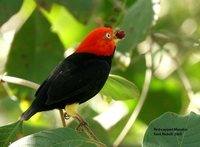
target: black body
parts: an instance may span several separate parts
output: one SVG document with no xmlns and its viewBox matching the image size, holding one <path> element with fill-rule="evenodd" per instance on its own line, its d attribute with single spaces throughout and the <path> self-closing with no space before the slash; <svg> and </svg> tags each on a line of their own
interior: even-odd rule
<svg viewBox="0 0 200 147">
<path fill-rule="evenodd" d="M 98 56 L 93 54 L 81 53 L 74 53 L 65 59 L 61 64 L 57 66 L 48 78 L 44 81 L 35 94 L 36 98 L 33 102 L 31 106 L 21 115 L 21 120 L 27 120 L 36 113 L 41 111 L 45 111 L 55 109 L 64 109 L 67 104 L 82 103 L 88 100 L 97 94 L 101 90 L 107 79 L 111 68 L 112 56 Z"/>
</svg>

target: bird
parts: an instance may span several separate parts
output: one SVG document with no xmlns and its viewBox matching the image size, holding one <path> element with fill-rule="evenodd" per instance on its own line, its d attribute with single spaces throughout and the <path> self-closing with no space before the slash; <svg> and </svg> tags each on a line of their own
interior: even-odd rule
<svg viewBox="0 0 200 147">
<path fill-rule="evenodd" d="M 29 108 L 25 112 L 21 114 L 20 119 L 21 121 L 28 120 L 35 114 L 38 112 L 51 110 L 56 109 L 65 109 L 68 116 L 76 117 L 81 120 L 81 118 L 78 112 L 78 106 L 83 103 L 87 101 L 99 93 L 108 78 L 111 69 L 112 59 L 115 52 L 116 44 L 115 40 L 123 38 L 124 33 L 119 31 L 116 34 L 112 28 L 105 27 L 101 27 L 93 30 L 87 35 L 76 49 L 74 53 L 64 59 L 50 74 L 43 82 L 37 90 L 35 94 L 35 98 Z"/>
</svg>

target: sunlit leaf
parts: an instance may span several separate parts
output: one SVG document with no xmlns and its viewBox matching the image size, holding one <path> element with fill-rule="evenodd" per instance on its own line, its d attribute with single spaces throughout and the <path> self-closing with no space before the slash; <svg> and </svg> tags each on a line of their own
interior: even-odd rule
<svg viewBox="0 0 200 147">
<path fill-rule="evenodd" d="M 90 17 L 93 15 L 93 11 L 96 9 L 93 9 L 97 6 L 95 0 L 86 0 L 88 1 L 82 0 L 77 1 L 69 0 L 58 0 L 60 1 L 56 0 L 36 0 L 37 3 L 42 7 L 48 10 L 49 9 L 51 8 L 52 4 L 56 3 L 61 5 L 68 9 L 74 16 L 78 20 L 84 23 L 88 22 Z"/>
<path fill-rule="evenodd" d="M 145 134 L 143 142 L 143 146 L 145 147 L 166 146 L 189 146 L 194 147 L 200 145 L 200 120 L 200 116 L 192 112 L 189 115 L 185 116 L 181 116 L 171 112 L 169 112 L 164 114 L 155 120 L 151 122 Z"/>
<path fill-rule="evenodd" d="M 12 142 L 13 142 L 21 137 L 22 137 L 22 122 L 20 121 L 4 126 L 0 127 L 0 146 L 2 147 L 6 147 Z"/>
<path fill-rule="evenodd" d="M 58 147 L 62 147 L 66 146 L 67 147 L 69 146 L 74 147 L 78 146 L 82 147 L 84 146 L 91 147 L 95 147 L 94 141 L 92 141 L 82 136 L 74 130 L 73 130 L 69 128 L 59 128 L 57 129 L 47 130 L 27 136 L 11 144 L 9 147 L 23 147 L 27 146 L 36 147 L 47 147 L 51 146 Z"/>
<path fill-rule="evenodd" d="M 123 53 L 130 52 L 131 52 L 132 48 L 133 50 L 139 42 L 142 41 L 147 34 L 147 32 L 152 24 L 153 19 L 153 15 L 152 2 L 151 0 L 137 0 L 128 10 L 121 22 L 120 27 L 124 29 L 126 32 L 126 36 L 124 40 L 118 43 L 120 44 L 117 45 L 117 49 Z"/>
<path fill-rule="evenodd" d="M 139 92 L 137 87 L 131 82 L 122 77 L 115 75 L 109 75 L 109 77 L 101 92 L 101 94 L 102 94 L 113 99 L 118 100 L 124 100 L 137 98 L 139 96 Z"/>
</svg>

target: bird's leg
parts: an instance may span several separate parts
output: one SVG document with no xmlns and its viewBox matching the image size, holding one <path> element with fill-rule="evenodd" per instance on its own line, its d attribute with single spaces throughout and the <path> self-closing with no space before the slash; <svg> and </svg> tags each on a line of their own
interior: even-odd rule
<svg viewBox="0 0 200 147">
<path fill-rule="evenodd" d="M 63 127 L 66 127 L 67 125 L 65 119 L 65 115 L 62 109 L 59 109 L 59 112 L 60 114 Z"/>
<path fill-rule="evenodd" d="M 79 104 L 77 103 L 73 103 L 75 104 L 68 105 L 65 107 L 66 113 L 64 115 L 65 119 L 69 119 L 71 117 L 78 121 L 79 123 L 78 127 L 77 128 L 78 131 L 81 131 L 82 126 L 87 126 L 87 122 L 78 114 L 78 108 Z"/>
</svg>

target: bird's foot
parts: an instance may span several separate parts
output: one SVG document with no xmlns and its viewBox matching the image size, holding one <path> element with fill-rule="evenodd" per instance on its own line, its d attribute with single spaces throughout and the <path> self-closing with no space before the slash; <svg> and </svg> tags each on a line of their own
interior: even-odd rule
<svg viewBox="0 0 200 147">
<path fill-rule="evenodd" d="M 0 83 L 4 83 L 5 81 L 3 79 L 4 76 L 8 74 L 7 73 L 3 73 L 5 74 L 0 75 Z"/>
<path fill-rule="evenodd" d="M 65 111 L 64 116 L 64 117 L 67 121 L 70 117 L 72 117 L 79 122 L 79 124 L 76 129 L 77 131 L 82 132 L 83 131 L 82 127 L 87 126 L 88 126 L 88 123 L 77 113 L 73 116 L 68 115 Z"/>
<path fill-rule="evenodd" d="M 70 114 L 69 116 L 65 111 L 64 115 L 64 117 L 67 121 L 70 117 Z"/>
</svg>

